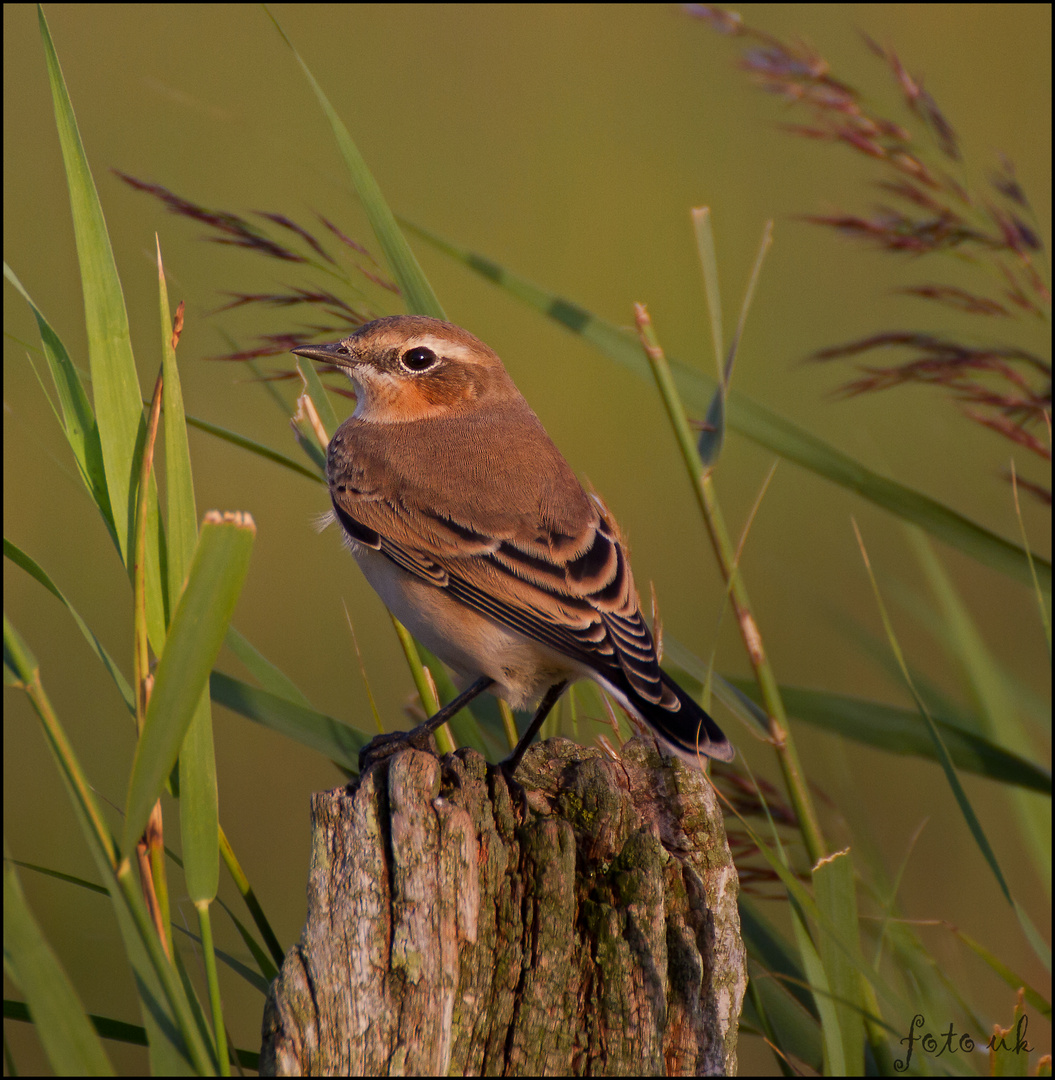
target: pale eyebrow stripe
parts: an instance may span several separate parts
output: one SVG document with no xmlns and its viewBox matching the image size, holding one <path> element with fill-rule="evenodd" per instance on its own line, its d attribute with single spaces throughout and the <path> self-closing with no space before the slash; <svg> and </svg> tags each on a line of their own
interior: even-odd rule
<svg viewBox="0 0 1055 1080">
<path fill-rule="evenodd" d="M 456 360 L 469 363 L 480 363 L 479 352 L 470 346 L 457 343 L 448 339 L 426 334 L 414 339 L 414 346 L 423 346 L 429 348 L 439 356 L 444 356 Z"/>
</svg>

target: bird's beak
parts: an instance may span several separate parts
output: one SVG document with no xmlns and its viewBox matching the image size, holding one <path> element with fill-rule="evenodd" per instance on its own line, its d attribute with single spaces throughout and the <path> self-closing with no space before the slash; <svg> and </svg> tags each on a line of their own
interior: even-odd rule
<svg viewBox="0 0 1055 1080">
<path fill-rule="evenodd" d="M 354 356 L 341 348 L 341 342 L 324 345 L 315 345 L 301 346 L 290 350 L 294 354 L 325 363 L 350 371 L 358 367 Z"/>
</svg>

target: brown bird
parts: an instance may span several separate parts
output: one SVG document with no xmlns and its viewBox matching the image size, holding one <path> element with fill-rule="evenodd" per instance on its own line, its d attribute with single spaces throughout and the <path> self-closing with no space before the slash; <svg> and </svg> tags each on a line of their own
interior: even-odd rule
<svg viewBox="0 0 1055 1080">
<path fill-rule="evenodd" d="M 393 316 L 370 322 L 336 344 L 294 348 L 295 354 L 340 367 L 355 384 L 358 405 L 328 443 L 327 475 L 334 514 L 363 573 L 391 611 L 427 647 L 470 683 L 456 698 L 414 732 L 382 737 L 363 750 L 362 766 L 408 739 L 418 743 L 488 688 L 517 709 L 540 702 L 534 720 L 505 765 L 509 776 L 567 684 L 583 677 L 593 679 L 654 733 L 662 746 L 695 764 L 701 755 L 730 761 L 735 751 L 711 717 L 660 668 L 650 630 L 643 618 L 626 551 L 616 524 L 600 500 L 587 494 L 491 348 L 462 328 L 427 316 Z"/>
</svg>

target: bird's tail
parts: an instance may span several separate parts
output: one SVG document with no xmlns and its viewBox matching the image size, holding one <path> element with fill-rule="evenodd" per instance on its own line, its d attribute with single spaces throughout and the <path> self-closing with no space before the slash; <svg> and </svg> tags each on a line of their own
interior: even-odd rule
<svg viewBox="0 0 1055 1080">
<path fill-rule="evenodd" d="M 649 727 L 663 745 L 688 762 L 698 765 L 700 755 L 724 761 L 732 761 L 736 751 L 711 716 L 665 673 L 661 669 L 660 676 L 664 685 L 668 687 L 676 701 L 670 707 L 646 700 L 631 687 L 624 677 L 620 681 L 622 685 L 615 685 L 607 678 L 603 679 L 604 684 L 623 705 Z"/>
</svg>

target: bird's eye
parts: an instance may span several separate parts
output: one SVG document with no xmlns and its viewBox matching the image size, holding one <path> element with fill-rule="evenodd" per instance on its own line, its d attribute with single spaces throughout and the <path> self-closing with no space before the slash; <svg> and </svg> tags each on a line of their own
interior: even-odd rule
<svg viewBox="0 0 1055 1080">
<path fill-rule="evenodd" d="M 404 353 L 401 358 L 402 365 L 409 371 L 417 373 L 424 372 L 438 363 L 438 358 L 432 350 L 426 347 L 415 347 Z"/>
</svg>

